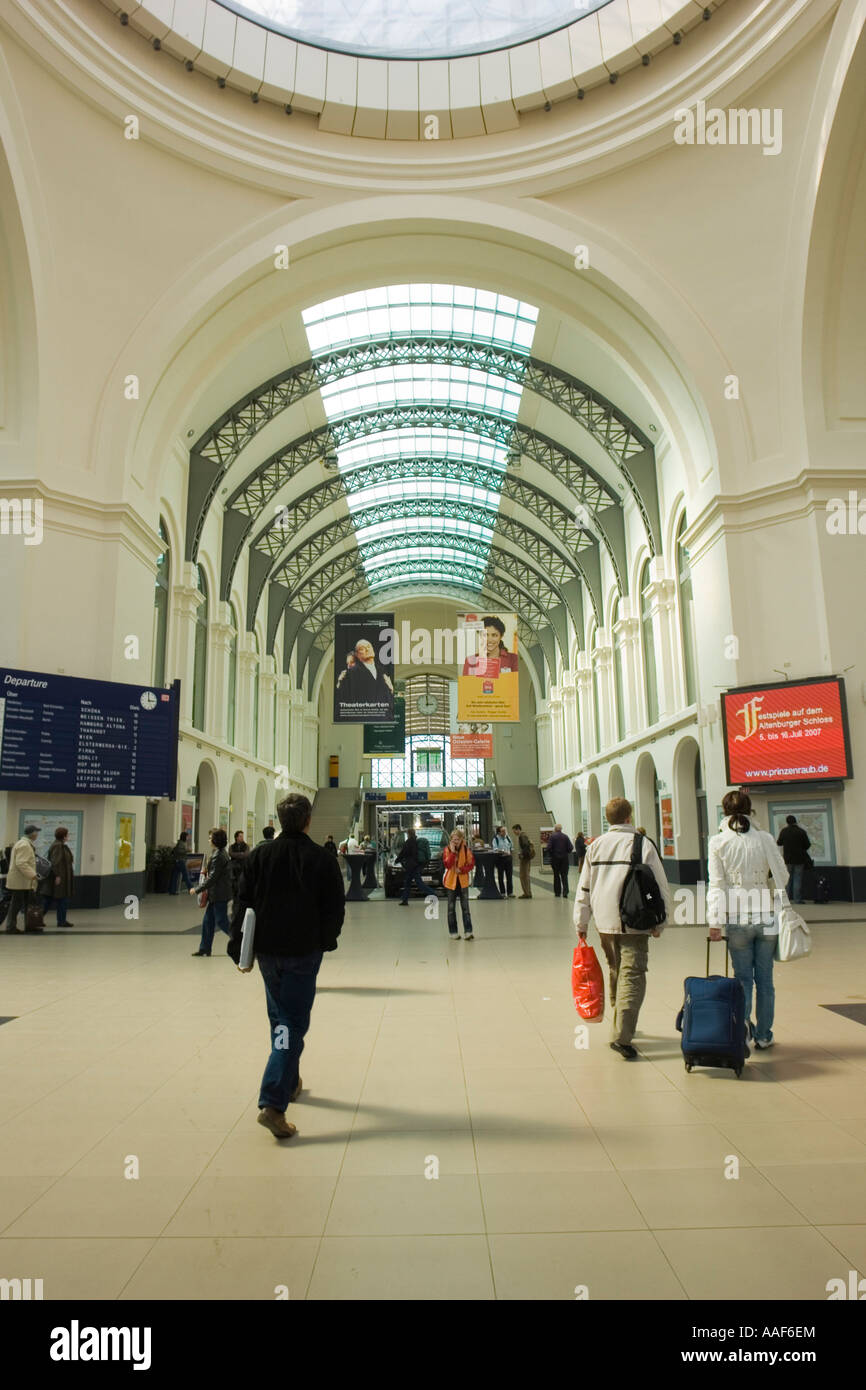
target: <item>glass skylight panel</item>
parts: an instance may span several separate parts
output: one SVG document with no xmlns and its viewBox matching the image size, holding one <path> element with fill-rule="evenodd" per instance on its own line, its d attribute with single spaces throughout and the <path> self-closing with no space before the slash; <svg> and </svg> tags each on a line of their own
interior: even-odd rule
<svg viewBox="0 0 866 1390">
<path fill-rule="evenodd" d="M 448 463 L 481 464 L 494 475 L 505 475 L 508 444 L 457 427 L 405 425 L 347 441 L 338 448 L 338 465 L 345 480 L 349 510 L 361 522 L 355 534 L 369 585 L 391 585 L 395 557 L 412 568 L 399 579 L 404 583 L 435 583 L 437 572 L 452 585 L 461 570 L 466 581 L 480 582 L 486 568 L 501 491 L 498 479 L 488 487 L 457 478 Z M 530 351 L 538 312 L 534 306 L 496 292 L 460 286 L 412 284 L 387 286 L 342 296 L 304 310 L 303 317 L 313 357 L 369 338 L 455 337 L 503 345 L 524 355 Z M 367 369 L 321 387 L 321 398 L 328 421 L 350 420 L 365 413 L 422 405 L 449 406 L 499 418 L 510 426 L 518 417 L 523 385 L 482 370 L 444 363 L 406 362 Z M 378 465 L 380 474 L 411 459 L 436 460 L 436 473 L 429 464 L 421 475 L 365 480 L 369 466 Z M 393 550 L 382 554 L 365 553 L 368 546 L 390 536 L 394 541 Z M 444 501 L 467 508 L 465 517 L 448 517 L 441 508 Z M 455 543 L 462 536 L 473 546 L 465 550 Z M 391 514 L 371 521 L 380 506 Z M 412 535 L 412 545 L 400 541 Z"/>
</svg>

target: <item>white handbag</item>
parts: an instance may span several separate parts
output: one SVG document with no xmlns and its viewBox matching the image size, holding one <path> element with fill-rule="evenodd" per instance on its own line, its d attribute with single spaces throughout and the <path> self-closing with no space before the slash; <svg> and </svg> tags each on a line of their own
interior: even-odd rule
<svg viewBox="0 0 866 1390">
<path fill-rule="evenodd" d="M 776 960 L 783 963 L 805 957 L 811 953 L 811 934 L 808 926 L 801 916 L 794 911 L 792 907 L 787 906 L 781 909 L 779 916 L 779 928 L 775 956 Z"/>
</svg>

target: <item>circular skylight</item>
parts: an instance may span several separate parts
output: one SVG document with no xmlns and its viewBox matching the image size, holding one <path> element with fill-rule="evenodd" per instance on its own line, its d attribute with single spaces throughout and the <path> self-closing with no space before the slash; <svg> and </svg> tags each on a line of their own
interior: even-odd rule
<svg viewBox="0 0 866 1390">
<path fill-rule="evenodd" d="M 429 59 L 485 52 L 508 47 L 549 34 L 604 6 L 609 0 L 536 0 L 250 0 L 245 4 L 221 0 L 228 7 L 278 32 L 319 47 L 365 56 Z"/>
</svg>

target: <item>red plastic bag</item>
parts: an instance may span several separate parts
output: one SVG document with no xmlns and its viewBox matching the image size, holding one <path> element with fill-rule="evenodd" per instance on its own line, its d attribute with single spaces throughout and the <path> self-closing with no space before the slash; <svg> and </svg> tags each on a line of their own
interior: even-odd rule
<svg viewBox="0 0 866 1390">
<path fill-rule="evenodd" d="M 601 967 L 594 949 L 586 941 L 581 941 L 574 951 L 572 970 L 572 986 L 576 1009 L 579 1014 L 585 1021 L 598 1022 L 602 1021 L 604 1014 L 604 982 Z"/>
</svg>

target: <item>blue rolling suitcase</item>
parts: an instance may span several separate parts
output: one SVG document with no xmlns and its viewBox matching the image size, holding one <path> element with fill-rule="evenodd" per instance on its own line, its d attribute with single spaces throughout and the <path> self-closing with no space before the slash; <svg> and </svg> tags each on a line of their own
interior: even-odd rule
<svg viewBox="0 0 866 1390">
<path fill-rule="evenodd" d="M 748 1055 L 744 992 L 741 983 L 734 978 L 709 975 L 710 942 L 708 938 L 707 951 L 707 978 L 689 977 L 684 981 L 685 998 L 683 1008 L 677 1017 L 676 1026 L 682 1033 L 682 1049 L 686 1071 L 690 1072 L 695 1065 L 731 1068 L 739 1078 Z M 726 944 L 726 973 L 728 964 L 728 953 Z"/>
</svg>

